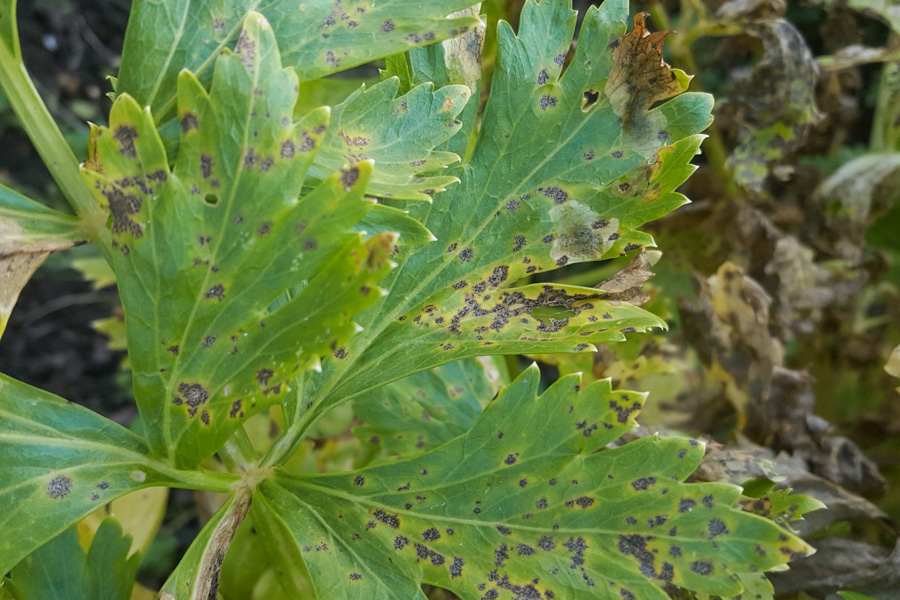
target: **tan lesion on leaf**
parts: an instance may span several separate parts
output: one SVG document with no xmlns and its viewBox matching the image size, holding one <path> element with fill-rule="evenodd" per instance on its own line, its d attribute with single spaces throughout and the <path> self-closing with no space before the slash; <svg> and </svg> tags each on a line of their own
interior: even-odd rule
<svg viewBox="0 0 900 600">
<path fill-rule="evenodd" d="M 670 67 L 663 59 L 663 41 L 672 31 L 652 32 L 647 30 L 645 22 L 649 13 L 637 13 L 634 18 L 635 26 L 629 33 L 611 44 L 614 65 L 604 89 L 614 111 L 623 121 L 625 132 L 645 133 L 651 124 L 646 115 L 654 103 L 672 98 L 683 92 L 682 85 Z"/>
</svg>

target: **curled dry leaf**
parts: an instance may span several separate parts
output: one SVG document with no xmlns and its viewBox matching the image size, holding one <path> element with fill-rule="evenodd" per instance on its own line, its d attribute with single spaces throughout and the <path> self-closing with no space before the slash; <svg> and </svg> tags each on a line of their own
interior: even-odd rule
<svg viewBox="0 0 900 600">
<path fill-rule="evenodd" d="M 607 299 L 625 301 L 637 306 L 641 306 L 651 299 L 642 291 L 642 286 L 655 275 L 651 270 L 652 264 L 646 250 L 642 249 L 639 254 L 634 257 L 627 267 L 610 278 L 594 286 L 608 294 Z M 654 258 L 658 259 L 660 253 L 654 253 Z"/>
<path fill-rule="evenodd" d="M 628 34 L 611 43 L 614 64 L 604 90 L 615 113 L 622 118 L 624 132 L 640 145 L 646 138 L 655 136 L 657 130 L 651 109 L 657 103 L 670 99 L 685 91 L 689 80 L 682 72 L 671 69 L 662 57 L 663 41 L 672 31 L 650 32 L 646 26 L 647 13 L 637 13 L 634 18 L 634 27 Z"/>
</svg>

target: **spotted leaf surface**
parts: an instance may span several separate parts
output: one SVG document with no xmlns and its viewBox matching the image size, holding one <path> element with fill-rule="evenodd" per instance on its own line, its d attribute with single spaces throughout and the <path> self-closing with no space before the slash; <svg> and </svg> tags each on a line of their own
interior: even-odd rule
<svg viewBox="0 0 900 600">
<path fill-rule="evenodd" d="M 478 24 L 478 19 L 471 17 L 445 18 L 452 12 L 474 4 L 469 0 L 432 0 L 412 2 L 405 0 L 303 0 L 299 2 L 295 0 L 178 0 L 163 2 L 140 0 L 133 3 L 124 45 L 117 92 L 131 94 L 143 105 L 149 105 L 158 121 L 174 117 L 175 100 L 173 92 L 179 72 L 186 68 L 206 78 L 218 52 L 236 43 L 245 16 L 255 11 L 264 15 L 274 24 L 276 37 L 286 65 L 293 67 L 301 81 L 308 81 L 350 68 L 377 58 L 455 36 Z"/>
<path fill-rule="evenodd" d="M 469 358 L 419 373 L 358 396 L 354 403 L 354 413 L 367 424 L 354 429 L 354 433 L 360 440 L 378 445 L 396 454 L 411 456 L 435 448 L 468 431 L 482 412 L 482 403 L 493 396 L 499 388 L 499 374 L 491 364 L 473 358 Z"/>
<path fill-rule="evenodd" d="M 702 459 L 703 447 L 691 440 L 648 437 L 607 451 L 602 448 L 632 428 L 645 395 L 611 390 L 608 379 L 580 389 L 578 376 L 566 376 L 538 397 L 539 371 L 534 365 L 500 393 L 468 432 L 419 457 L 353 472 L 319 476 L 280 475 L 260 485 L 260 497 L 291 531 L 319 596 L 339 588 L 345 598 L 420 598 L 419 584 L 426 583 L 449 589 L 464 599 L 501 598 L 623 598 L 648 600 L 668 598 L 661 586 L 670 583 L 700 592 L 728 596 L 741 592 L 738 573 L 761 572 L 808 552 L 807 544 L 770 522 L 733 508 L 741 489 L 723 483 L 683 484 Z"/>
<path fill-rule="evenodd" d="M 82 169 L 83 179 L 110 211 L 114 264 L 124 307 L 137 400 L 152 449 L 178 465 L 190 466 L 211 455 L 244 419 L 279 400 L 289 379 L 318 362 L 318 354 L 338 350 L 356 329 L 350 318 L 380 295 L 375 283 L 385 275 L 396 236 L 386 233 L 367 238 L 349 231 L 373 205 L 362 196 L 373 166 L 365 161 L 335 173 L 298 200 L 305 173 L 328 125 L 328 109 L 315 110 L 295 123 L 291 113 L 297 97 L 297 80 L 292 71 L 282 68 L 273 32 L 261 14 L 248 17 L 234 53 L 227 51 L 218 59 L 210 92 L 187 70 L 178 78 L 181 140 L 173 170 L 149 114 L 128 95 L 119 96 L 110 114 L 110 127 L 98 133 L 96 157 L 100 166 Z M 290 297 L 273 307 L 273 302 L 290 290 Z"/>
<path fill-rule="evenodd" d="M 466 105 L 470 92 L 465 86 L 449 85 L 434 91 L 432 84 L 419 85 L 400 97 L 396 97 L 400 83 L 399 79 L 392 78 L 366 89 L 358 90 L 332 109 L 331 123 L 309 174 L 315 179 L 327 176 L 346 165 L 373 158 L 375 165 L 367 190 L 368 194 L 380 197 L 413 200 L 426 200 L 459 180 L 453 176 L 438 174 L 448 165 L 459 161 L 459 157 L 451 152 L 431 150 L 447 141 L 460 129 L 461 123 L 456 118 Z"/>
<path fill-rule="evenodd" d="M 152 486 L 166 485 L 207 489 L 227 489 L 233 477 L 200 471 L 177 471 L 152 456 L 143 440 L 123 427 L 84 408 L 0 374 L 0 452 L 3 462 L 0 478 L 0 570 L 6 573 L 30 552 L 109 501 L 133 491 Z"/>
<path fill-rule="evenodd" d="M 498 61 L 478 140 L 471 157 L 458 169 L 461 183 L 436 196 L 433 204 L 401 203 L 439 239 L 424 247 L 400 251 L 394 259 L 401 265 L 385 282 L 391 293 L 359 319 L 365 329 L 314 383 L 322 406 L 327 406 L 408 374 L 471 355 L 594 351 L 594 344 L 622 340 L 626 334 L 664 325 L 658 318 L 627 303 L 607 298 L 602 290 L 544 284 L 515 287 L 516 281 L 571 264 L 619 256 L 654 242 L 638 227 L 677 208 L 688 200 L 674 190 L 692 173 L 691 158 L 697 153 L 704 129 L 710 122 L 711 96 L 684 93 L 651 110 L 644 102 L 630 107 L 630 118 L 659 128 L 652 136 L 628 130 L 606 85 L 619 63 L 631 57 L 617 50 L 627 30 L 628 2 L 613 0 L 587 12 L 575 55 L 563 74 L 561 70 L 571 43 L 576 19 L 569 0 L 527 1 L 517 36 L 506 24 L 500 23 Z M 300 420 L 306 403 L 297 402 L 292 413 Z M 660 81 L 669 95 L 669 83 Z M 620 75 L 625 82 L 635 75 Z"/>
</svg>

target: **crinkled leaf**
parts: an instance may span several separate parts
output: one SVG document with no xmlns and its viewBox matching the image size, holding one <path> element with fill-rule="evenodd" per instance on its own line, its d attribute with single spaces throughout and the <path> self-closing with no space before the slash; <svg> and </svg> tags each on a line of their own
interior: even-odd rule
<svg viewBox="0 0 900 600">
<path fill-rule="evenodd" d="M 605 300 L 602 290 L 546 284 L 510 287 L 519 279 L 574 263 L 612 257 L 654 243 L 650 236 L 636 229 L 687 202 L 675 189 L 694 171 L 691 163 L 710 119 L 711 97 L 701 94 L 682 94 L 655 108 L 633 107 L 631 118 L 658 125 L 651 148 L 645 134 L 626 131 L 604 90 L 611 73 L 617 67 L 609 48 L 625 35 L 628 5 L 624 0 L 609 1 L 587 13 L 575 56 L 564 75 L 560 74 L 576 23 L 568 0 L 527 2 L 518 35 L 501 22 L 499 61 L 474 154 L 461 169 L 462 183 L 435 197 L 433 205 L 404 204 L 439 240 L 427 246 L 400 252 L 394 259 L 401 265 L 385 283 L 391 292 L 359 320 L 366 330 L 341 351 L 315 386 L 329 405 L 408 374 L 467 356 L 500 353 L 593 351 L 593 344 L 621 340 L 626 333 L 664 325 L 658 318 L 624 302 Z M 592 91 L 597 102 L 584 106 L 585 91 Z M 290 418 L 296 418 L 306 403 L 297 402 Z"/>
<path fill-rule="evenodd" d="M 448 165 L 459 161 L 459 156 L 449 152 L 435 152 L 431 150 L 453 136 L 462 125 L 456 118 L 466 105 L 470 93 L 468 88 L 459 85 L 445 86 L 435 90 L 432 84 L 423 84 L 396 98 L 400 80 L 392 78 L 367 88 L 358 90 L 332 109 L 330 124 L 310 172 L 311 180 L 320 180 L 347 165 L 373 158 L 375 165 L 367 190 L 368 194 L 380 197 L 410 200 L 428 200 L 447 186 L 458 181 L 457 177 L 439 174 Z"/>
<path fill-rule="evenodd" d="M 163 586 L 159 596 L 159 600 L 205 600 L 217 597 L 217 593 L 223 560 L 238 528 L 246 517 L 251 505 L 251 495 L 248 489 L 242 488 L 232 494 L 204 527 L 194 540 L 177 567 Z"/>
<path fill-rule="evenodd" d="M 118 521 L 108 517 L 100 525 L 87 553 L 82 549 L 76 528 L 70 528 L 36 550 L 12 570 L 11 578 L 17 593 L 17 600 L 40 600 L 81 598 L 95 600 L 120 600 L 130 596 L 140 558 L 139 554 L 130 554 L 131 537 L 123 533 Z"/>
<path fill-rule="evenodd" d="M 580 389 L 578 376 L 564 377 L 538 397 L 539 371 L 534 365 L 496 397 L 469 432 L 419 457 L 349 473 L 315 476 L 280 475 L 259 485 L 259 497 L 290 529 L 319 596 L 340 588 L 343 598 L 423 598 L 419 585 L 424 582 L 451 590 L 462 598 L 668 598 L 660 588 L 668 583 L 705 593 L 733 596 L 742 590 L 735 574 L 768 569 L 809 552 L 807 544 L 768 521 L 732 508 L 740 488 L 718 483 L 682 484 L 702 458 L 704 448 L 692 440 L 649 437 L 609 450 L 598 451 L 630 429 L 645 397 L 637 392 L 612 391 L 607 380 Z"/>
<path fill-rule="evenodd" d="M 739 142 L 728 161 L 735 170 L 735 180 L 749 190 L 759 193 L 768 174 L 770 165 L 798 147 L 810 125 L 816 120 L 818 113 L 815 104 L 815 85 L 817 77 L 817 66 L 804 38 L 794 25 L 782 18 L 768 21 L 751 21 L 740 25 L 746 33 L 761 39 L 764 51 L 763 58 L 756 63 L 749 78 L 739 83 L 729 98 L 727 109 L 733 112 L 739 132 Z"/>
<path fill-rule="evenodd" d="M 180 465 L 190 466 L 211 455 L 245 418 L 278 401 L 289 379 L 318 362 L 318 355 L 338 346 L 355 331 L 351 317 L 379 296 L 374 284 L 384 276 L 395 237 L 386 233 L 365 241 L 348 230 L 365 215 L 372 203 L 362 197 L 372 165 L 365 161 L 334 174 L 298 201 L 306 170 L 327 127 L 328 109 L 314 111 L 295 123 L 290 115 L 296 98 L 296 76 L 281 66 L 273 32 L 261 15 L 248 16 L 234 55 L 226 50 L 217 63 L 210 93 L 186 70 L 178 79 L 181 147 L 172 171 L 150 115 L 129 96 L 120 96 L 96 144 L 101 170 L 82 169 L 84 180 L 111 212 L 114 263 L 125 312 L 136 397 L 153 451 Z M 295 285 L 292 297 L 269 312 L 266 308 Z"/>
<path fill-rule="evenodd" d="M 150 106 L 157 121 L 172 118 L 175 105 L 173 92 L 180 70 L 187 69 L 205 77 L 219 52 L 235 42 L 245 17 L 256 10 L 272 22 L 285 64 L 294 68 L 301 81 L 308 81 L 362 64 L 374 59 L 457 35 L 479 22 L 471 17 L 445 18 L 448 13 L 470 5 L 470 0 L 432 0 L 417 2 L 402 0 L 342 0 L 305 0 L 301 2 L 282 0 L 178 0 L 161 3 L 149 0 L 138 0 L 132 5 L 116 91 L 134 96 L 142 106 Z"/>
<path fill-rule="evenodd" d="M 481 413 L 483 402 L 498 391 L 498 379 L 491 380 L 486 370 L 489 366 L 473 357 L 419 373 L 357 396 L 354 402 L 354 413 L 367 424 L 354 429 L 354 434 L 361 440 L 383 447 L 392 453 L 410 456 L 435 448 L 468 431 Z"/>
<path fill-rule="evenodd" d="M 51 252 L 71 247 L 76 242 L 86 240 L 87 234 L 79 228 L 80 221 L 76 218 L 46 207 L 0 185 L 0 337 L 4 332 L 7 322 L 21 290 L 34 272 Z"/>
<path fill-rule="evenodd" d="M 109 501 L 133 491 L 157 485 L 189 485 L 200 488 L 227 489 L 232 477 L 197 471 L 176 471 L 151 456 L 145 442 L 127 429 L 89 410 L 0 374 L 0 454 L 3 458 L 3 468 L 0 473 L 0 571 L 5 573 L 33 550 Z"/>
</svg>

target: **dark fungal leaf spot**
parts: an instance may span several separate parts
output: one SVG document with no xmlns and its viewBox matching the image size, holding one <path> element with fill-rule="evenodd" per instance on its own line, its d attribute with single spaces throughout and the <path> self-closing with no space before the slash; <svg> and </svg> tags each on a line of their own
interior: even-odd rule
<svg viewBox="0 0 900 600">
<path fill-rule="evenodd" d="M 182 118 L 180 123 L 181 129 L 182 134 L 186 134 L 192 130 L 198 129 L 199 125 L 199 121 L 196 115 L 190 112 L 185 112 Z"/>
<path fill-rule="evenodd" d="M 646 491 L 650 487 L 656 483 L 656 478 L 652 476 L 648 477 L 642 478 L 637 479 L 632 482 L 632 487 L 637 491 Z"/>
<path fill-rule="evenodd" d="M 583 156 L 584 160 L 589 161 L 593 160 L 595 157 L 594 151 L 590 151 L 583 154 Z"/>
<path fill-rule="evenodd" d="M 210 422 L 210 415 L 208 411 L 204 409 L 201 413 L 201 421 L 205 426 L 209 426 Z"/>
<path fill-rule="evenodd" d="M 494 565 L 501 568 L 504 566 L 504 562 L 509 559 L 508 548 L 505 544 L 501 544 L 494 550 L 495 558 Z"/>
<path fill-rule="evenodd" d="M 388 20 L 383 23 L 381 27 L 381 31 L 384 33 L 389 33 L 394 30 L 395 26 L 390 20 Z"/>
<path fill-rule="evenodd" d="M 138 136 L 138 132 L 133 126 L 121 125 L 115 129 L 113 136 L 119 146 L 119 154 L 130 159 L 136 158 L 137 154 L 135 144 L 135 140 Z"/>
<path fill-rule="evenodd" d="M 541 241 L 546 244 L 551 243 L 554 239 L 554 235 L 553 237 L 552 233 L 541 238 Z"/>
<path fill-rule="evenodd" d="M 362 475 L 358 475 L 353 479 L 353 484 L 357 486 L 363 486 L 365 483 L 365 479 Z"/>
<path fill-rule="evenodd" d="M 681 449 L 680 451 L 679 449 L 678 455 L 677 455 L 679 459 L 683 459 L 686 456 L 687 452 L 685 449 Z"/>
<path fill-rule="evenodd" d="M 219 337 L 215 335 L 210 335 L 205 338 L 203 343 L 203 347 L 211 347 L 217 339 Z"/>
<path fill-rule="evenodd" d="M 705 561 L 693 561 L 690 565 L 691 571 L 699 575 L 706 576 L 711 575 L 714 569 L 712 563 Z"/>
<path fill-rule="evenodd" d="M 509 267 L 505 265 L 494 268 L 490 277 L 489 277 L 487 282 L 489 286 L 493 288 L 497 288 L 501 283 L 507 279 L 509 270 Z"/>
<path fill-rule="evenodd" d="M 517 551 L 519 556 L 529 556 L 535 554 L 535 550 L 531 547 L 525 544 L 519 544 L 517 547 Z"/>
<path fill-rule="evenodd" d="M 267 173 L 274 165 L 274 159 L 268 155 L 267 157 L 263 158 L 260 162 L 259 168 L 262 173 Z"/>
<path fill-rule="evenodd" d="M 341 171 L 340 179 L 345 191 L 349 191 L 357 182 L 359 178 L 359 169 L 356 167 L 352 167 Z"/>
<path fill-rule="evenodd" d="M 505 465 L 510 465 L 515 464 L 517 460 L 519 455 L 518 453 L 508 455 L 504 460 Z"/>
<path fill-rule="evenodd" d="M 448 568 L 449 576 L 450 574 L 451 579 L 462 576 L 462 569 L 465 564 L 465 560 L 459 557 L 454 557 L 452 563 Z"/>
<path fill-rule="evenodd" d="M 59 475 L 48 482 L 46 489 L 48 495 L 54 499 L 62 499 L 70 493 L 72 485 L 72 480 L 68 477 L 63 475 Z"/>
<path fill-rule="evenodd" d="M 541 190 L 545 196 L 553 200 L 555 204 L 562 204 L 568 200 L 568 195 L 565 191 L 560 188 L 556 186 L 550 186 Z"/>
<path fill-rule="evenodd" d="M 557 98 L 549 95 L 543 95 L 540 100 L 539 106 L 542 111 L 546 111 L 547 109 L 556 107 L 558 102 Z"/>
<path fill-rule="evenodd" d="M 213 158 L 209 155 L 201 153 L 199 157 L 200 168 L 201 176 L 205 179 L 209 178 L 212 173 Z"/>
<path fill-rule="evenodd" d="M 216 284 L 209 289 L 205 294 L 205 299 L 215 299 L 220 301 L 224 299 L 224 294 L 225 290 L 223 284 Z"/>
<path fill-rule="evenodd" d="M 499 525 L 495 528 L 497 528 L 498 532 L 505 536 L 511 534 L 511 532 L 507 527 L 500 525 Z"/>
<path fill-rule="evenodd" d="M 556 546 L 556 544 L 552 537 L 544 535 L 538 540 L 537 545 L 539 548 L 545 551 L 552 551 Z"/>
<path fill-rule="evenodd" d="M 521 488 L 525 488 L 527 485 L 527 479 L 523 479 L 525 478 L 518 480 L 518 486 Z"/>
<path fill-rule="evenodd" d="M 464 263 L 469 262 L 472 258 L 474 254 L 472 248 L 467 248 L 462 250 L 459 254 L 460 261 Z"/>
<path fill-rule="evenodd" d="M 264 387 L 268 386 L 269 381 L 274 374 L 274 371 L 271 369 L 265 368 L 258 371 L 256 375 L 256 379 L 260 387 Z"/>
<path fill-rule="evenodd" d="M 423 541 L 429 542 L 438 540 L 441 537 L 439 531 L 435 528 L 429 528 L 422 532 Z"/>
<path fill-rule="evenodd" d="M 566 53 L 562 53 L 553 58 L 553 62 L 558 66 L 563 66 L 566 57 Z"/>
<path fill-rule="evenodd" d="M 383 523 L 394 529 L 398 529 L 400 525 L 400 521 L 399 516 L 388 513 L 381 509 L 377 509 L 371 514 L 377 519 Z"/>
<path fill-rule="evenodd" d="M 347 352 L 346 347 L 341 346 L 343 347 L 338 348 L 334 353 L 335 358 L 339 359 L 340 360 L 345 359 L 347 355 Z"/>
<path fill-rule="evenodd" d="M 546 499 L 546 498 L 541 497 L 543 498 L 538 499 L 535 504 L 537 509 L 545 509 L 548 507 L 548 503 Z"/>
<path fill-rule="evenodd" d="M 537 84 L 540 86 L 545 85 L 549 80 L 549 75 L 546 69 L 542 69 L 539 73 L 537 77 Z"/>
<path fill-rule="evenodd" d="M 705 495 L 701 500 L 702 504 L 708 509 L 712 509 L 714 507 L 714 503 L 713 496 L 711 495 Z"/>
<path fill-rule="evenodd" d="M 230 409 L 229 414 L 229 418 L 235 419 L 239 416 L 243 417 L 243 412 L 241 411 L 242 405 L 242 400 L 238 399 L 233 402 Z"/>
<path fill-rule="evenodd" d="M 357 581 L 362 579 L 362 575 L 361 574 L 356 572 L 353 572 L 349 574 L 349 580 L 352 581 Z"/>
<path fill-rule="evenodd" d="M 92 501 L 96 501 L 100 499 L 100 494 L 96 492 L 92 492 L 90 496 L 90 498 Z"/>
<path fill-rule="evenodd" d="M 582 496 L 572 500 L 566 501 L 565 505 L 570 508 L 576 506 L 580 507 L 582 509 L 586 509 L 595 503 L 595 499 L 588 496 Z"/>
<path fill-rule="evenodd" d="M 569 257 L 565 255 L 564 255 L 557 259 L 556 264 L 558 266 L 563 266 L 568 263 L 569 259 Z"/>
<path fill-rule="evenodd" d="M 611 153 L 612 158 L 622 158 L 624 154 L 622 150 L 616 150 Z"/>
<path fill-rule="evenodd" d="M 172 345 L 166 350 L 175 356 L 178 356 L 179 350 L 179 346 L 177 345 Z"/>
<path fill-rule="evenodd" d="M 267 234 L 271 229 L 273 225 L 272 221 L 268 221 L 261 224 L 258 228 L 257 233 L 259 236 L 263 236 Z"/>
<path fill-rule="evenodd" d="M 721 535 L 729 533 L 729 531 L 725 523 L 721 520 L 717 518 L 712 518 L 708 523 L 708 530 L 711 538 Z"/>
</svg>

